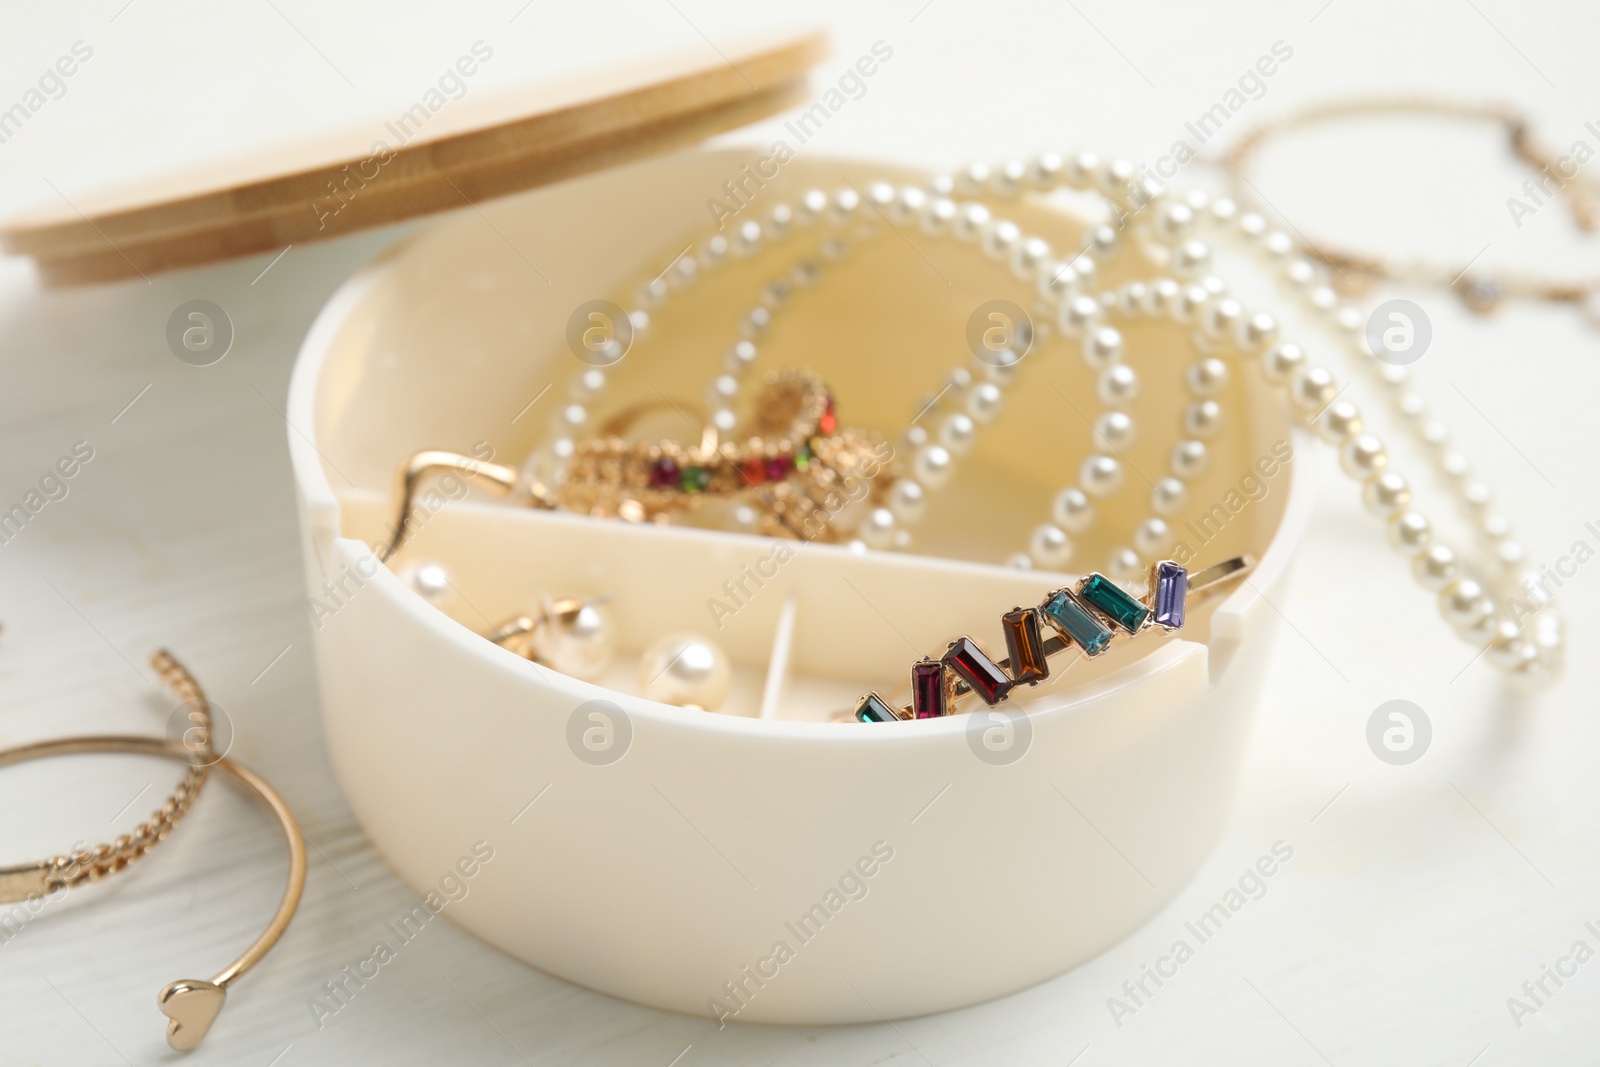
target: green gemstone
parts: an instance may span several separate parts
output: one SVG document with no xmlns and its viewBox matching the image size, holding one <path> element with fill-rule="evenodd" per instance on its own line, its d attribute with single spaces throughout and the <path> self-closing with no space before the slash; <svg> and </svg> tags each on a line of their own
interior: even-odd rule
<svg viewBox="0 0 1600 1067">
<path fill-rule="evenodd" d="M 682 491 L 690 493 L 702 492 L 707 488 L 710 478 L 710 474 L 705 468 L 696 466 L 688 466 L 683 469 L 680 478 L 680 487 Z"/>
<path fill-rule="evenodd" d="M 1149 609 L 1102 574 L 1092 573 L 1084 582 L 1078 594 L 1082 599 L 1129 634 L 1137 632 L 1149 616 Z"/>
<path fill-rule="evenodd" d="M 813 457 L 808 445 L 802 445 L 794 457 L 794 465 L 797 470 L 805 470 L 809 465 Z"/>
</svg>

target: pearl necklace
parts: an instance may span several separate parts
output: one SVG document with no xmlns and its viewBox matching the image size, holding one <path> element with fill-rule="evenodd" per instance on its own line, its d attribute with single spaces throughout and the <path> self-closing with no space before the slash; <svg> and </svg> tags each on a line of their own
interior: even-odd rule
<svg viewBox="0 0 1600 1067">
<path fill-rule="evenodd" d="M 1286 391 L 1295 417 L 1339 450 L 1341 469 L 1359 485 L 1366 507 L 1385 522 L 1389 543 L 1411 563 L 1418 584 L 1437 595 L 1443 618 L 1498 668 L 1520 676 L 1541 676 L 1559 667 L 1564 644 L 1561 618 L 1520 571 L 1526 555 L 1462 453 L 1448 446 L 1449 432 L 1410 386 L 1408 370 L 1380 362 L 1366 345 L 1361 311 L 1341 301 L 1314 260 L 1287 233 L 1269 228 L 1262 216 L 1200 193 L 1171 197 L 1129 163 L 1082 153 L 1069 161 L 1053 153 L 993 168 L 975 164 L 957 179 L 937 178 L 926 189 L 873 183 L 866 208 L 891 222 L 979 244 L 989 257 L 1005 262 L 1055 310 L 1055 325 L 1100 372 L 1096 395 L 1107 410 L 1096 423 L 1096 437 L 1115 449 L 1133 437 L 1133 421 L 1121 408 L 1137 392 L 1137 376 L 1122 363 L 1122 337 L 1109 318 L 1145 315 L 1195 327 L 1194 344 L 1202 358 L 1185 375 L 1196 402 L 1186 409 L 1171 468 L 1152 493 L 1152 516 L 1136 528 L 1133 548 L 1117 549 L 1107 567 L 1114 579 L 1130 582 L 1171 536 L 1164 519 L 1182 511 L 1188 482 L 1204 473 L 1209 458 L 1204 436 L 1220 428 L 1221 409 L 1206 403 L 1227 381 L 1226 356 L 1253 363 L 1269 384 Z M 1352 402 L 1338 400 L 1339 384 L 1331 370 L 1310 363 L 1301 346 L 1280 339 L 1277 319 L 1265 312 L 1250 313 L 1210 271 L 1211 247 L 1196 234 L 1200 229 L 1258 254 L 1333 328 L 1351 359 L 1373 371 L 1475 524 L 1490 558 L 1475 569 L 1435 536 L 1432 522 L 1413 505 L 1410 483 L 1390 467 L 1387 448 Z M 1127 231 L 1161 249 L 1175 276 L 1097 291 L 1093 261 L 1114 257 L 1124 235 L 1109 225 L 1092 230 L 1088 248 L 1066 267 L 1052 258 L 1049 246 L 975 200 L 957 204 L 953 193 L 1002 200 L 1063 188 L 1098 192 Z M 803 194 L 799 208 L 777 204 L 762 223 L 747 219 L 730 240 L 716 234 L 680 256 L 638 291 L 640 305 L 656 304 L 732 256 L 742 258 L 820 222 L 868 240 L 882 228 L 860 225 L 864 200 L 852 187 L 830 196 L 816 189 Z M 1006 374 L 977 384 L 967 375 L 965 420 L 944 419 L 938 442 L 909 437 L 918 447 L 910 473 L 891 489 L 889 506 L 874 511 L 860 529 L 861 547 L 905 547 L 899 527 L 920 517 L 927 491 L 947 482 L 954 459 L 947 440 L 970 445 L 971 431 L 997 414 Z M 1116 491 L 1123 481 L 1120 461 L 1099 451 L 1083 463 L 1078 484 L 1064 488 L 1053 501 L 1052 520 L 1032 532 L 1027 555 L 1013 557 L 1013 565 L 1059 567 L 1070 557 L 1069 536 L 1093 522 L 1093 500 Z M 714 424 L 731 423 L 739 376 L 755 361 L 755 346 L 790 291 L 773 283 L 741 320 L 741 334 L 712 387 Z M 553 427 L 561 436 L 533 454 L 541 476 L 554 479 L 588 413 L 577 401 L 558 414 Z M 572 394 L 583 401 L 598 396 L 605 379 L 590 368 L 575 379 Z M 850 242 L 832 235 L 821 245 L 825 258 L 843 258 Z M 649 312 L 644 305 L 628 313 L 637 337 L 648 327 Z M 814 283 L 817 271 L 806 269 L 804 285 Z M 1533 614 L 1525 634 L 1521 614 Z"/>
</svg>

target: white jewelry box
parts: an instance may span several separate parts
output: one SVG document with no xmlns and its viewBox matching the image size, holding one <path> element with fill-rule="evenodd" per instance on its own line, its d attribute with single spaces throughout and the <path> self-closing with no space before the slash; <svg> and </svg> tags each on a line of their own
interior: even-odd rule
<svg viewBox="0 0 1600 1067">
<path fill-rule="evenodd" d="M 652 528 L 518 509 L 472 497 L 435 510 L 401 557 L 444 560 L 462 596 L 452 621 L 371 558 L 392 506 L 393 470 L 415 450 L 489 445 L 500 462 L 519 462 L 538 440 L 551 408 L 528 402 L 580 366 L 562 342 L 571 309 L 619 288 L 708 228 L 706 200 L 762 150 L 691 151 L 497 201 L 426 228 L 348 281 L 307 336 L 289 393 L 290 441 L 304 527 L 308 596 L 327 605 L 314 634 L 328 741 L 340 782 L 369 835 L 419 894 L 481 840 L 495 855 L 448 914 L 491 944 L 570 982 L 665 1009 L 756 1022 L 817 1024 L 873 1021 L 958 1008 L 1026 987 L 1078 964 L 1126 935 L 1172 898 L 1203 860 L 1226 820 L 1278 615 L 1272 608 L 1311 506 L 1311 466 L 1280 462 L 1263 478 L 1261 460 L 1308 442 L 1254 378 L 1232 382 L 1209 473 L 1191 487 L 1192 513 L 1214 516 L 1187 539 L 1197 567 L 1249 550 L 1260 562 L 1247 581 L 1194 609 L 1182 634 L 1123 643 L 1013 700 L 1027 714 L 996 742 L 979 715 L 877 725 L 825 721 L 867 688 L 903 689 L 907 664 L 964 632 L 994 649 L 1000 614 L 1066 580 L 964 560 L 1001 559 L 1021 546 L 1088 449 L 1090 426 L 1072 401 L 1093 385 L 1070 345 L 1045 345 L 1025 360 L 1022 383 L 918 530 L 923 555 L 853 554 L 837 546 L 803 545 L 717 630 L 706 602 L 774 549 L 771 541 L 691 528 Z M 838 392 L 841 422 L 893 435 L 963 352 L 964 320 L 980 302 L 1018 289 L 1002 269 L 967 251 L 883 232 L 816 288 L 764 346 L 772 366 L 807 364 Z M 691 302 L 661 314 L 670 352 L 644 337 L 614 375 L 613 401 L 700 391 L 763 280 L 794 257 L 789 250 L 704 280 Z M 580 682 L 523 660 L 472 633 L 529 608 L 538 593 L 613 595 L 619 662 L 603 686 Z M 735 661 L 735 688 L 719 714 L 674 708 L 635 696 L 631 666 L 644 644 L 673 629 L 706 631 Z M 1131 365 L 1146 373 L 1138 407 L 1176 419 L 1183 340 L 1176 327 L 1149 323 L 1127 330 Z M 803 153 L 759 194 L 756 208 L 807 188 L 915 178 L 903 169 Z M 1091 569 L 1139 519 L 1146 492 L 1132 486 L 1108 500 L 1078 555 Z M 1073 247 L 1086 223 L 1071 208 L 1017 203 L 1012 218 L 1061 247 Z M 587 704 L 600 699 L 620 709 L 604 759 L 580 756 Z M 1152 439 L 1129 447 L 1130 481 L 1166 464 Z"/>
</svg>

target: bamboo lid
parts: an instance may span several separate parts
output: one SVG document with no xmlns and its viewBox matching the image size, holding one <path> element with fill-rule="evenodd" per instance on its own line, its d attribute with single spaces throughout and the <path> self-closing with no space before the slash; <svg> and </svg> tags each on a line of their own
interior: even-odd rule
<svg viewBox="0 0 1600 1067">
<path fill-rule="evenodd" d="M 807 71 L 828 54 L 827 37 L 820 31 L 750 42 L 717 54 L 676 54 L 562 83 L 452 100 L 441 96 L 437 109 L 424 102 L 389 120 L 213 163 L 205 167 L 84 196 L 0 223 L 0 250 L 33 258 L 44 285 L 67 286 L 112 281 L 266 252 L 463 206 L 686 146 L 777 113 L 805 98 Z"/>
</svg>

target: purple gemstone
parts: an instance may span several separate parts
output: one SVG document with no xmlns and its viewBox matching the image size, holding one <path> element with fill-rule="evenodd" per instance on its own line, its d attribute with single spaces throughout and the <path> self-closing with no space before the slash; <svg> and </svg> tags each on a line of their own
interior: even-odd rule
<svg viewBox="0 0 1600 1067">
<path fill-rule="evenodd" d="M 943 661 L 955 671 L 987 705 L 992 706 L 1005 699 L 1014 683 L 969 637 L 962 637 L 956 641 L 943 657 Z"/>
<path fill-rule="evenodd" d="M 926 660 L 912 665 L 911 676 L 914 714 L 917 719 L 946 715 L 946 705 L 944 679 L 944 666 L 941 662 Z"/>
<path fill-rule="evenodd" d="M 792 458 L 779 456 L 767 462 L 767 480 L 771 482 L 780 482 L 786 479 L 793 467 Z"/>
<path fill-rule="evenodd" d="M 1170 561 L 1159 562 L 1155 569 L 1154 624 L 1170 629 L 1182 628 L 1184 620 L 1188 577 L 1185 568 Z"/>
</svg>

